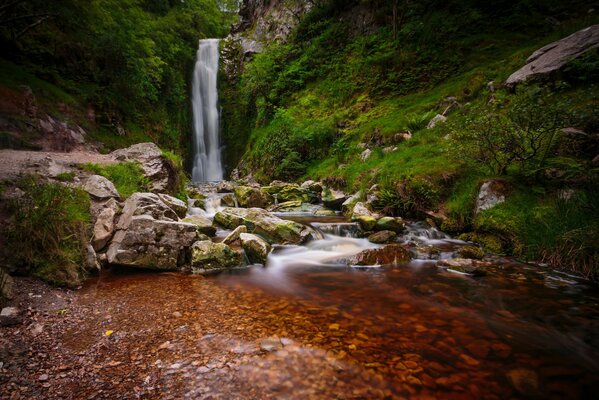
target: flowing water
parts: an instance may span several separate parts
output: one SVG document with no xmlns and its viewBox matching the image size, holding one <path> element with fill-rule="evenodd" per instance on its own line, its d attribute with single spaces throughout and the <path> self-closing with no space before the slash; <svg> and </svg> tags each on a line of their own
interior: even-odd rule
<svg viewBox="0 0 599 400">
<path fill-rule="evenodd" d="M 363 249 L 379 247 L 360 237 L 358 227 L 339 218 L 319 218 L 293 215 L 289 218 L 310 224 L 321 231 L 322 238 L 301 246 L 276 246 L 266 264 L 227 274 L 205 277 L 174 273 L 155 274 L 112 271 L 91 282 L 81 291 L 80 302 L 99 315 L 68 334 L 66 339 L 75 351 L 84 351 L 85 344 L 105 329 L 115 329 L 103 358 L 117 360 L 121 356 L 135 361 L 129 379 L 121 382 L 118 390 L 134 390 L 142 398 L 294 399 L 380 399 L 411 398 L 471 399 L 554 398 L 593 398 L 599 388 L 599 299 L 594 289 L 576 278 L 496 256 L 488 276 L 477 279 L 438 268 L 436 259 L 427 259 L 421 248 L 438 247 L 435 258 L 452 258 L 456 249 L 465 244 L 423 224 L 412 222 L 400 240 L 414 252 L 414 261 L 398 267 L 349 268 L 344 260 Z M 118 370 L 108 372 L 107 380 L 126 373 Z"/>
<path fill-rule="evenodd" d="M 218 101 L 217 80 L 219 57 L 219 39 L 214 39 L 199 40 L 199 45 L 193 77 L 192 92 L 193 127 L 194 141 L 194 157 L 192 173 L 192 180 L 196 182 L 219 181 L 223 179 L 223 171 L 221 159 Z"/>
</svg>

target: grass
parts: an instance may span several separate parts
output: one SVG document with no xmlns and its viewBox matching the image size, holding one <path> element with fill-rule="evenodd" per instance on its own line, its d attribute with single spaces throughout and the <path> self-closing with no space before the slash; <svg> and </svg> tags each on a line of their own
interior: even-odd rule
<svg viewBox="0 0 599 400">
<path fill-rule="evenodd" d="M 134 162 L 123 162 L 125 163 L 120 163 L 101 166 L 97 164 L 90 163 L 82 165 L 84 170 L 103 176 L 112 181 L 122 198 L 127 198 L 136 192 L 148 192 L 150 183 L 149 180 L 145 175 L 140 165 Z"/>
<path fill-rule="evenodd" d="M 81 189 L 70 188 L 58 183 L 43 183 L 31 175 L 22 179 L 17 185 L 26 193 L 23 198 L 9 204 L 11 215 L 11 222 L 8 229 L 6 249 L 10 249 L 10 254 L 4 254 L 17 268 L 20 273 L 30 273 L 52 284 L 63 286 L 78 286 L 85 275 L 85 258 L 88 233 L 91 222 L 88 195 Z"/>
</svg>

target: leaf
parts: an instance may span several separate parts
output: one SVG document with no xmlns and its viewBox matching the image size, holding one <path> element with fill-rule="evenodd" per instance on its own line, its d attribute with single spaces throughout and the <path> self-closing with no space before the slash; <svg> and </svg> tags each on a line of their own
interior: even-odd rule
<svg viewBox="0 0 599 400">
<path fill-rule="evenodd" d="M 112 335 L 113 334 L 113 330 L 108 330 L 105 332 L 105 336 L 108 337 Z"/>
</svg>

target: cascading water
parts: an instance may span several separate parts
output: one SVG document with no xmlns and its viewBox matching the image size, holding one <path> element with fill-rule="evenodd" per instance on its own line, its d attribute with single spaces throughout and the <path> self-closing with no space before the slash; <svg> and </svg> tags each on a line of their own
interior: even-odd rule
<svg viewBox="0 0 599 400">
<path fill-rule="evenodd" d="M 193 182 L 219 181 L 223 179 L 219 133 L 219 123 L 217 79 L 219 56 L 218 48 L 219 44 L 219 39 L 200 40 L 194 72 L 192 87 L 192 105 L 194 124 L 194 158 L 192 176 Z"/>
</svg>

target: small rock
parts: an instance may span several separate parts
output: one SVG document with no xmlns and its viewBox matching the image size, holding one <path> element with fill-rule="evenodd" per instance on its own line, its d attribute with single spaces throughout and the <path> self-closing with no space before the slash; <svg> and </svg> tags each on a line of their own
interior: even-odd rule
<svg viewBox="0 0 599 400">
<path fill-rule="evenodd" d="M 19 309 L 15 307 L 4 307 L 0 313 L 0 326 L 7 326 L 16 325 L 22 322 L 22 320 Z"/>
<path fill-rule="evenodd" d="M 182 313 L 177 311 L 173 312 L 172 316 L 176 318 L 180 318 L 182 317 Z"/>
<path fill-rule="evenodd" d="M 509 371 L 506 375 L 510 382 L 519 393 L 526 396 L 536 396 L 540 394 L 539 380 L 538 376 L 536 372 L 529 369 L 520 368 Z"/>
<path fill-rule="evenodd" d="M 458 249 L 457 253 L 461 258 L 474 259 L 481 259 L 485 256 L 484 252 L 480 247 L 476 246 L 464 246 L 459 249 Z"/>
<path fill-rule="evenodd" d="M 372 243 L 379 244 L 385 244 L 393 242 L 396 238 L 397 236 L 395 232 L 387 230 L 383 230 L 385 231 L 380 231 L 372 234 L 368 237 L 368 241 Z"/>
<path fill-rule="evenodd" d="M 368 149 L 366 149 L 361 153 L 360 158 L 362 162 L 366 161 L 369 157 L 370 159 L 371 153 L 372 155 L 372 150 Z"/>
<path fill-rule="evenodd" d="M 231 232 L 223 241 L 224 244 L 230 245 L 235 242 L 239 240 L 240 240 L 240 235 L 243 233 L 247 233 L 247 227 L 244 225 L 240 225 Z"/>
<path fill-rule="evenodd" d="M 260 344 L 260 348 L 264 351 L 271 352 L 279 350 L 283 348 L 283 344 L 281 343 L 280 339 L 276 338 L 269 338 L 262 340 Z"/>
<path fill-rule="evenodd" d="M 436 116 L 431 119 L 427 125 L 427 129 L 433 129 L 438 124 L 447 120 L 447 117 L 444 116 L 440 114 L 437 114 Z"/>
<path fill-rule="evenodd" d="M 49 378 L 48 374 L 44 374 L 40 375 L 38 379 L 40 382 L 44 382 L 48 380 Z"/>
</svg>

